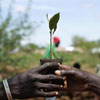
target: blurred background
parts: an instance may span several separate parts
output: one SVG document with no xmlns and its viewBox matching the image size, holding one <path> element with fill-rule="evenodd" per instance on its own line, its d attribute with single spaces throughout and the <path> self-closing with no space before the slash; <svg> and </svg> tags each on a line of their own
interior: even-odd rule
<svg viewBox="0 0 100 100">
<path fill-rule="evenodd" d="M 60 12 L 60 20 L 58 24 L 57 30 L 54 35 L 59 37 L 61 42 L 60 47 L 56 49 L 57 53 L 57 56 L 63 60 L 63 64 L 67 64 L 68 65 L 73 66 L 74 63 L 77 62 L 81 65 L 81 69 L 84 70 L 91 72 L 96 74 L 96 68 L 100 63 L 100 12 L 99 14 L 100 8 L 100 0 L 0 0 L 0 81 L 4 79 L 33 68 L 41 66 L 40 65 L 40 59 L 44 57 L 43 56 L 45 52 L 45 48 L 49 43 L 49 29 L 48 22 L 46 18 L 46 14 L 48 14 L 49 18 L 56 13 Z M 65 97 L 59 100 L 71 100 L 69 99 Z M 80 99 L 75 99 L 78 100 L 82 100 Z M 91 99 L 86 99 L 89 100 Z"/>
</svg>

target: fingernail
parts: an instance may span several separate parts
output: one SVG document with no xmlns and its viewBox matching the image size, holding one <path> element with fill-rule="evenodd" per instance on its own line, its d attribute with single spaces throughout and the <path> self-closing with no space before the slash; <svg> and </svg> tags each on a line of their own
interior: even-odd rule
<svg viewBox="0 0 100 100">
<path fill-rule="evenodd" d="M 55 72 L 56 75 L 61 75 L 61 71 L 57 70 Z"/>
<path fill-rule="evenodd" d="M 61 65 L 62 64 L 58 63 L 59 67 L 61 67 Z"/>
<path fill-rule="evenodd" d="M 67 88 L 67 81 L 64 81 L 64 88 Z"/>
<path fill-rule="evenodd" d="M 64 81 L 64 85 L 67 85 L 67 83 L 68 82 Z"/>
<path fill-rule="evenodd" d="M 57 90 L 56 93 L 57 96 L 59 94 Z"/>
<path fill-rule="evenodd" d="M 59 87 L 63 88 L 63 85 L 62 85 Z"/>
<path fill-rule="evenodd" d="M 61 65 L 59 62 L 58 65 Z"/>
<path fill-rule="evenodd" d="M 44 90 L 42 89 L 39 90 L 42 92 L 44 92 Z"/>
<path fill-rule="evenodd" d="M 66 76 L 65 77 L 64 75 L 63 80 L 66 80 Z"/>
</svg>

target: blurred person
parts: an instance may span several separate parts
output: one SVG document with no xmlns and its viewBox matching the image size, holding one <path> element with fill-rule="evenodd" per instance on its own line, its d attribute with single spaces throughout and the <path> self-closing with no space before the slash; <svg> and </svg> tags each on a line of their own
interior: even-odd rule
<svg viewBox="0 0 100 100">
<path fill-rule="evenodd" d="M 95 71 L 98 76 L 100 76 L 100 64 L 99 62 L 96 66 L 96 67 Z M 97 95 L 95 95 L 95 99 L 93 100 L 100 100 L 100 97 Z M 100 54 L 99 52 L 98 57 L 100 60 Z"/>
<path fill-rule="evenodd" d="M 53 56 L 54 59 L 57 59 L 57 57 L 55 49 L 57 47 L 59 47 L 60 41 L 60 39 L 59 38 L 55 36 L 54 38 L 53 36 L 53 42 L 52 46 Z M 50 59 L 51 57 L 50 50 L 50 46 L 49 44 L 46 48 L 46 51 L 44 55 L 44 58 Z"/>
<path fill-rule="evenodd" d="M 97 63 L 96 68 L 95 70 L 97 75 L 100 76 L 100 64 L 98 64 Z"/>
<path fill-rule="evenodd" d="M 54 80 L 59 81 L 63 81 L 63 79 L 60 75 L 60 77 L 52 74 L 45 75 L 44 73 L 46 70 L 46 72 L 52 69 L 56 69 L 58 68 L 58 64 L 53 62 L 54 63 L 47 63 L 43 65 L 40 66 L 42 67 L 35 68 L 31 70 L 25 72 L 21 74 L 15 76 L 11 78 L 4 80 L 2 81 L 4 82 L 0 82 L 0 100 L 5 100 L 22 99 L 26 99 L 34 97 L 52 97 L 58 95 L 58 90 L 62 90 L 62 86 L 60 85 L 48 83 L 48 81 L 49 81 L 53 82 Z M 42 91 L 43 89 L 47 91 Z"/>
<path fill-rule="evenodd" d="M 100 60 L 100 53 L 98 55 Z"/>
<path fill-rule="evenodd" d="M 81 68 L 81 65 L 77 62 L 73 64 L 73 67 L 79 69 Z"/>
<path fill-rule="evenodd" d="M 95 71 L 98 76 L 100 76 L 100 64 L 97 64 L 96 67 Z M 100 100 L 100 97 L 97 95 L 95 95 L 95 99 L 93 100 Z"/>
</svg>

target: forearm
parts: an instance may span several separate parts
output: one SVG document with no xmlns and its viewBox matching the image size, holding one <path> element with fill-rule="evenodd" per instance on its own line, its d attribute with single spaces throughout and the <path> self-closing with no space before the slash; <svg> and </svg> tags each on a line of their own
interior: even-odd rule
<svg viewBox="0 0 100 100">
<path fill-rule="evenodd" d="M 94 92 L 99 95 L 100 95 L 100 77 L 96 75 L 92 74 L 90 74 L 89 77 L 89 84 L 88 82 L 89 90 L 90 90 Z"/>
<path fill-rule="evenodd" d="M 3 100 L 7 100 L 7 97 L 5 92 L 4 87 L 2 82 L 0 82 L 0 99 Z"/>
</svg>

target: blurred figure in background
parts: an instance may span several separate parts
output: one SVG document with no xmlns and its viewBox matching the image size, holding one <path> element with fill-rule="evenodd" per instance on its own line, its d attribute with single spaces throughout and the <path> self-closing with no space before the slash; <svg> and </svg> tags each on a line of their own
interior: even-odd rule
<svg viewBox="0 0 100 100">
<path fill-rule="evenodd" d="M 96 67 L 95 71 L 98 76 L 100 76 L 100 63 L 96 65 Z M 95 95 L 95 99 L 93 100 L 100 100 L 100 97 L 97 95 Z M 100 56 L 99 55 L 99 57 L 100 57 Z"/>
<path fill-rule="evenodd" d="M 60 41 L 60 39 L 59 38 L 55 36 L 53 39 L 52 52 L 53 50 L 53 59 L 57 59 L 57 57 L 55 49 L 57 47 L 59 47 Z M 50 46 L 49 44 L 46 48 L 46 52 L 45 53 L 44 58 L 50 59 L 51 57 L 50 50 Z"/>
<path fill-rule="evenodd" d="M 73 67 L 79 69 L 81 69 L 81 65 L 77 62 L 73 64 Z"/>
<path fill-rule="evenodd" d="M 96 66 L 96 70 L 95 70 L 97 75 L 99 75 L 100 77 L 100 64 L 97 64 Z"/>
</svg>

